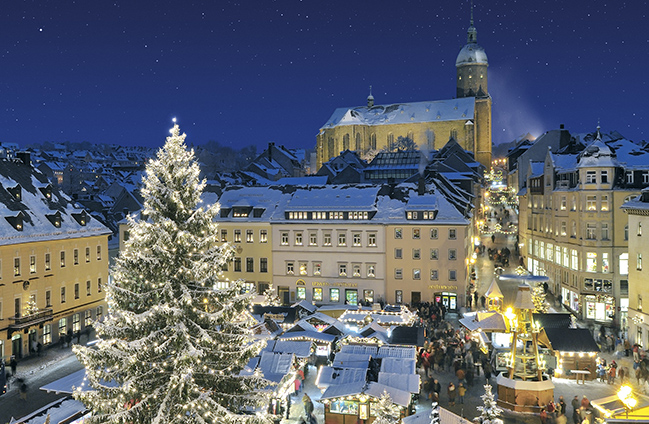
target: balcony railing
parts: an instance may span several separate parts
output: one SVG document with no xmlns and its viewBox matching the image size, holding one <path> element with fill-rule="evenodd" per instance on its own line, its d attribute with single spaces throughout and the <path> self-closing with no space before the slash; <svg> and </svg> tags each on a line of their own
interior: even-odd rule
<svg viewBox="0 0 649 424">
<path fill-rule="evenodd" d="M 13 321 L 13 323 L 9 325 L 9 329 L 13 330 L 17 330 L 21 329 L 42 323 L 48 321 L 52 320 L 53 314 L 53 309 L 40 309 L 37 313 L 29 315 L 18 317 L 10 317 L 9 319 Z"/>
</svg>

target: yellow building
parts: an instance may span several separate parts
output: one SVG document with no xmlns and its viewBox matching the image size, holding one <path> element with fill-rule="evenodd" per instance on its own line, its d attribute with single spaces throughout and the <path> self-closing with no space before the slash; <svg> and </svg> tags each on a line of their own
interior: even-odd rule
<svg viewBox="0 0 649 424">
<path fill-rule="evenodd" d="M 649 307 L 643 307 L 643 303 L 649 301 L 649 273 L 643 269 L 643 258 L 649 258 L 649 244 L 646 240 L 649 229 L 649 189 L 644 189 L 640 197 L 631 199 L 621 207 L 628 215 L 629 258 L 628 263 L 629 295 L 628 320 L 628 337 L 631 343 L 637 343 L 646 349 L 649 345 Z"/>
<path fill-rule="evenodd" d="M 521 254 L 525 256 L 527 269 L 536 275 L 547 275 L 550 279 L 550 287 L 556 296 L 561 295 L 563 304 L 584 319 L 595 321 L 608 326 L 624 327 L 629 303 L 629 270 L 632 263 L 628 242 L 630 235 L 626 216 L 620 208 L 626 202 L 639 194 L 641 189 L 649 184 L 649 173 L 646 169 L 649 154 L 634 143 L 614 133 L 603 135 L 598 131 L 594 134 L 577 136 L 571 144 L 557 152 L 547 151 L 545 162 L 532 162 L 529 167 L 525 187 L 521 190 L 519 223 Z"/>
<path fill-rule="evenodd" d="M 473 153 L 476 159 L 488 169 L 491 165 L 491 98 L 488 92 L 487 75 L 488 62 L 485 50 L 477 44 L 477 33 L 472 20 L 468 32 L 467 43 L 458 54 L 456 61 L 456 99 L 400 103 L 388 105 L 375 105 L 372 94 L 368 97 L 366 106 L 336 109 L 324 126 L 320 128 L 316 143 L 317 168 L 343 151 L 349 149 L 365 154 L 369 151 L 395 148 L 400 137 L 407 138 L 414 142 L 420 149 L 441 149 L 451 137 L 455 139 L 464 149 Z"/>
<path fill-rule="evenodd" d="M 0 223 L 0 355 L 6 361 L 12 354 L 19 358 L 28 355 L 35 348 L 59 342 L 60 335 L 81 333 L 106 312 L 102 285 L 108 281 L 108 236 L 111 231 L 82 210 L 75 208 L 67 197 L 49 183 L 45 175 L 31 167 L 27 158 L 26 163 L 0 161 L 0 208 L 4 216 Z"/>
</svg>

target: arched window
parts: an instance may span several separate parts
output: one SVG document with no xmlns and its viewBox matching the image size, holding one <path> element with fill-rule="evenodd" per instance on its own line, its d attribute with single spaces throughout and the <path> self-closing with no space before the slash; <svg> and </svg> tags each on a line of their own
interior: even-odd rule
<svg viewBox="0 0 649 424">
<path fill-rule="evenodd" d="M 342 150 L 349 150 L 350 138 L 349 134 L 345 134 L 343 137 L 343 146 Z"/>
<path fill-rule="evenodd" d="M 377 146 L 376 143 L 376 134 L 372 134 L 370 138 L 370 147 L 372 150 L 376 150 Z"/>
<path fill-rule="evenodd" d="M 394 137 L 393 133 L 389 133 L 387 136 L 387 146 L 390 151 L 393 150 L 394 146 Z"/>
<path fill-rule="evenodd" d="M 361 143 L 361 135 L 360 133 L 356 133 L 355 148 L 356 151 L 360 151 L 362 150 Z"/>
</svg>

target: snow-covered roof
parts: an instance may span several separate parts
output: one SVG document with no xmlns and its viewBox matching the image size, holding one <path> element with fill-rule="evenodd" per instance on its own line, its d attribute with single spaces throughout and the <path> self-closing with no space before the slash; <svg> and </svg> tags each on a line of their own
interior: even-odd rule
<svg viewBox="0 0 649 424">
<path fill-rule="evenodd" d="M 297 358 L 307 358 L 311 355 L 312 341 L 302 341 L 280 340 L 275 340 L 273 341 L 269 341 L 264 349 L 270 351 L 275 352 L 286 353 L 290 353 L 294 354 Z"/>
<path fill-rule="evenodd" d="M 544 162 L 540 161 L 531 161 L 530 164 L 530 178 L 541 177 L 544 173 Z"/>
<path fill-rule="evenodd" d="M 364 106 L 348 108 L 337 108 L 322 128 L 329 128 L 346 125 L 365 125 L 372 126 L 390 124 L 407 124 L 414 123 L 459 120 L 463 121 L 474 118 L 475 99 L 471 97 L 457 99 L 404 103 L 385 105 Z"/>
<path fill-rule="evenodd" d="M 316 384 L 319 389 L 323 390 L 332 385 L 344 385 L 349 383 L 366 382 L 367 368 L 339 368 L 328 366 L 323 366 L 319 372 Z"/>
<path fill-rule="evenodd" d="M 294 355 L 291 353 L 285 353 L 262 351 L 259 362 L 257 367 L 262 371 L 264 378 L 270 381 L 278 383 L 290 372 L 294 361 Z"/>
<path fill-rule="evenodd" d="M 416 348 L 413 346 L 392 346 L 389 345 L 385 346 L 381 346 L 376 356 L 378 358 L 391 358 L 412 359 L 416 359 Z"/>
<path fill-rule="evenodd" d="M 403 407 L 407 407 L 410 403 L 411 397 L 411 393 L 400 389 L 383 384 L 375 382 L 369 382 L 367 387 L 364 393 L 373 397 L 379 400 L 385 391 L 391 396 L 392 402 Z"/>
<path fill-rule="evenodd" d="M 408 374 L 414 374 L 416 371 L 416 360 L 412 359 L 408 359 L 389 357 L 384 357 L 381 362 L 381 366 L 380 371 L 385 373 Z"/>
<path fill-rule="evenodd" d="M 339 352 L 335 356 L 332 366 L 342 368 L 367 368 L 370 360 L 371 355 L 368 353 L 364 354 L 360 353 L 356 354 Z"/>
<path fill-rule="evenodd" d="M 339 353 L 353 354 L 360 355 L 368 355 L 375 356 L 378 351 L 378 347 L 374 345 L 351 345 L 343 345 Z"/>
<path fill-rule="evenodd" d="M 281 340 L 308 340 L 320 342 L 327 343 L 333 342 L 337 337 L 334 335 L 323 333 L 316 331 L 296 331 L 294 332 L 289 332 L 285 333 L 278 338 Z"/>
<path fill-rule="evenodd" d="M 388 373 L 390 372 L 380 372 L 378 376 L 378 383 L 412 393 L 420 393 L 420 375 L 415 373 L 416 374 Z"/>
</svg>

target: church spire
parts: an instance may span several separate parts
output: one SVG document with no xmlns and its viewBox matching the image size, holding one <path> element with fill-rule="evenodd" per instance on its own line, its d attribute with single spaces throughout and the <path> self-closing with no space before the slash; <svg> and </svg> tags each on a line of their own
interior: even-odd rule
<svg viewBox="0 0 649 424">
<path fill-rule="evenodd" d="M 370 88 L 370 92 L 368 97 L 367 98 L 367 106 L 370 108 L 374 106 L 374 98 L 372 94 L 372 87 L 370 84 L 369 90 Z"/>
<path fill-rule="evenodd" d="M 467 32 L 467 43 L 477 43 L 477 31 L 474 25 L 473 10 L 473 0 L 471 0 L 470 13 L 470 26 Z"/>
</svg>

